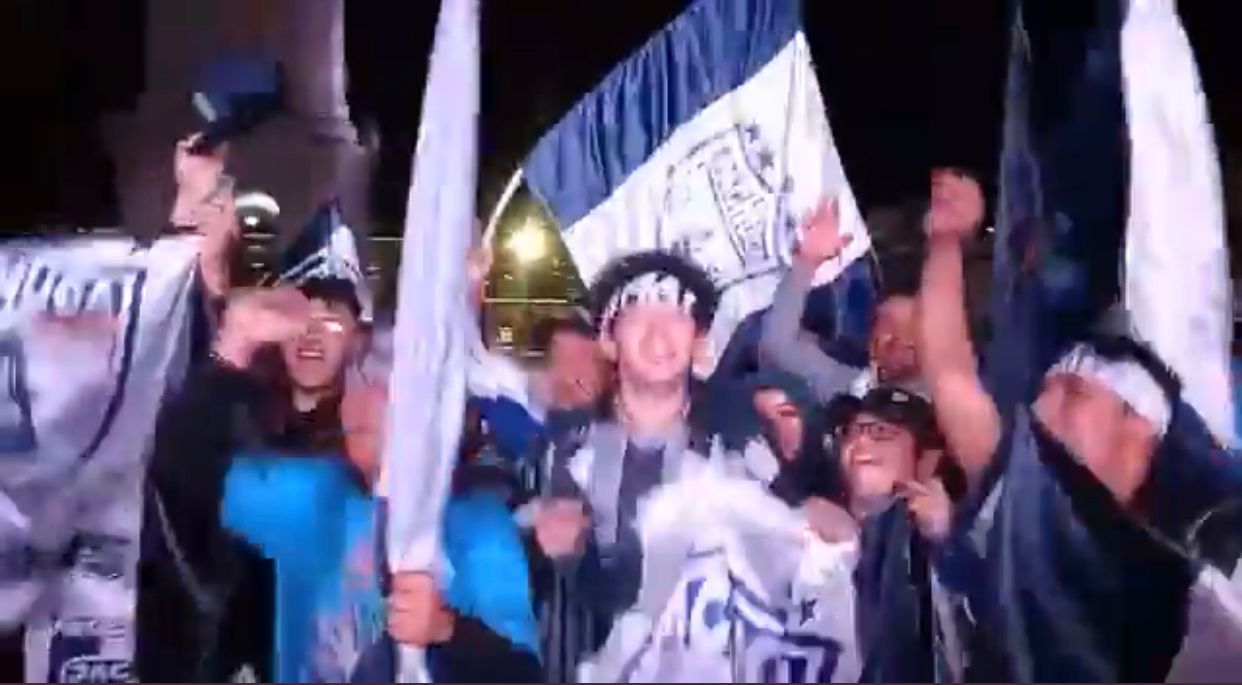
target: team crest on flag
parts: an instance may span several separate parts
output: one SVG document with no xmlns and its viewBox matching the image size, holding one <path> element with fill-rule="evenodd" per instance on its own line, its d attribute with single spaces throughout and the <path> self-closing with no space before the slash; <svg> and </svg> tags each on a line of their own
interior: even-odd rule
<svg viewBox="0 0 1242 685">
<path fill-rule="evenodd" d="M 609 262 L 635 252 L 656 249 L 676 252 L 691 259 L 713 277 L 723 293 L 710 333 L 712 348 L 722 351 L 738 325 L 751 314 L 768 306 L 780 277 L 789 265 L 799 222 L 826 199 L 838 202 L 841 231 L 853 238 L 838 258 L 827 262 L 816 275 L 815 286 L 833 281 L 869 251 L 871 243 L 836 147 L 801 24 L 801 3 L 796 0 L 698 0 L 620 65 L 538 142 L 521 169 L 529 187 L 560 224 L 562 238 L 584 282 L 591 282 Z"/>
<path fill-rule="evenodd" d="M 780 269 L 796 241 L 795 222 L 785 206 L 785 196 L 792 190 L 793 180 L 777 169 L 777 156 L 758 123 L 736 125 L 709 137 L 691 148 L 688 154 L 668 170 L 664 203 L 659 216 L 659 243 L 705 267 L 719 286 L 725 287 Z"/>
</svg>

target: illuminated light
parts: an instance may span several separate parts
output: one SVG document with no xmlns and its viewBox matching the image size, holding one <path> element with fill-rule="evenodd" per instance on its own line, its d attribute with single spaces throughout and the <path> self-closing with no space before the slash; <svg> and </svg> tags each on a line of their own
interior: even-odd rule
<svg viewBox="0 0 1242 685">
<path fill-rule="evenodd" d="M 280 214 L 281 208 L 272 196 L 262 191 L 249 191 L 238 195 L 235 200 L 236 211 L 243 212 L 250 210 L 256 213 L 263 213 L 275 218 Z"/>
<path fill-rule="evenodd" d="M 252 228 L 259 226 L 260 220 L 258 216 L 254 215 L 246 215 L 242 220 L 245 225 Z"/>
<path fill-rule="evenodd" d="M 506 247 L 521 265 L 528 265 L 539 261 L 547 255 L 548 250 L 546 233 L 535 221 L 528 220 L 511 235 L 506 243 Z"/>
</svg>

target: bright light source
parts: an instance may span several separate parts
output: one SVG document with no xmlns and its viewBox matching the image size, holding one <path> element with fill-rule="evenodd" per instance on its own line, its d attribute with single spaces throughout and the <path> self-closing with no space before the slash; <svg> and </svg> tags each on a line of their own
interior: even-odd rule
<svg viewBox="0 0 1242 685">
<path fill-rule="evenodd" d="M 248 227 L 252 228 L 256 227 L 260 224 L 260 220 L 258 216 L 252 214 L 250 215 L 246 215 L 243 219 L 243 223 Z"/>
<path fill-rule="evenodd" d="M 266 193 L 261 191 L 250 191 L 238 195 L 235 199 L 235 207 L 240 212 L 248 210 L 264 213 L 274 218 L 280 214 L 280 206 L 273 197 Z"/>
<path fill-rule="evenodd" d="M 506 242 L 506 247 L 521 265 L 530 265 L 544 258 L 548 251 L 546 231 L 533 221 L 528 220 L 514 232 Z"/>
</svg>

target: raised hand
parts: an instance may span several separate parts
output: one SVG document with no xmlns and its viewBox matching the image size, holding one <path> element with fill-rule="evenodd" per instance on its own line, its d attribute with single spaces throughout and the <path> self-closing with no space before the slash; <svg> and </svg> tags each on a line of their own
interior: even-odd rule
<svg viewBox="0 0 1242 685">
<path fill-rule="evenodd" d="M 952 169 L 940 169 L 932 172 L 930 204 L 926 222 L 929 239 L 944 239 L 963 240 L 971 236 L 980 228 L 984 214 L 984 200 L 981 188 L 977 181 L 968 175 Z"/>
<path fill-rule="evenodd" d="M 195 134 L 178 142 L 174 154 L 174 175 L 177 187 L 177 193 L 170 219 L 174 226 L 198 226 L 201 220 L 202 205 L 217 201 L 224 189 L 224 169 L 227 156 L 227 146 L 221 146 L 205 155 L 192 154 L 190 150 L 201 134 Z"/>
<path fill-rule="evenodd" d="M 268 289 L 253 289 L 236 293 L 226 307 L 215 347 L 216 354 L 225 361 L 239 368 L 247 368 L 255 352 L 263 346 L 285 342 L 293 339 L 305 331 L 310 319 L 310 303 L 300 291 L 290 286 Z"/>
<path fill-rule="evenodd" d="M 939 478 L 933 477 L 924 482 L 908 481 L 900 484 L 900 494 L 906 501 L 918 529 L 925 539 L 938 543 L 948 538 L 951 529 L 952 513 L 952 505 L 942 482 Z"/>
<path fill-rule="evenodd" d="M 802 234 L 795 258 L 810 267 L 817 268 L 822 264 L 838 256 L 851 240 L 852 236 L 841 234 L 839 226 L 839 214 L 837 200 L 822 201 L 804 223 Z"/>
</svg>

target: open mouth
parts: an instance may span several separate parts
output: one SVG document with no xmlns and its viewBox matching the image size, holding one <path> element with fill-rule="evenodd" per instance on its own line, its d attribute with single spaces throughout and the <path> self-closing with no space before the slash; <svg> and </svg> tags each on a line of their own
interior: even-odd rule
<svg viewBox="0 0 1242 685">
<path fill-rule="evenodd" d="M 882 465 L 880 460 L 869 452 L 860 452 L 850 455 L 850 464 L 854 467 L 873 467 Z"/>
<path fill-rule="evenodd" d="M 298 360 L 303 360 L 322 361 L 324 358 L 324 353 L 321 346 L 314 344 L 302 344 L 297 347 L 296 356 Z"/>
</svg>

